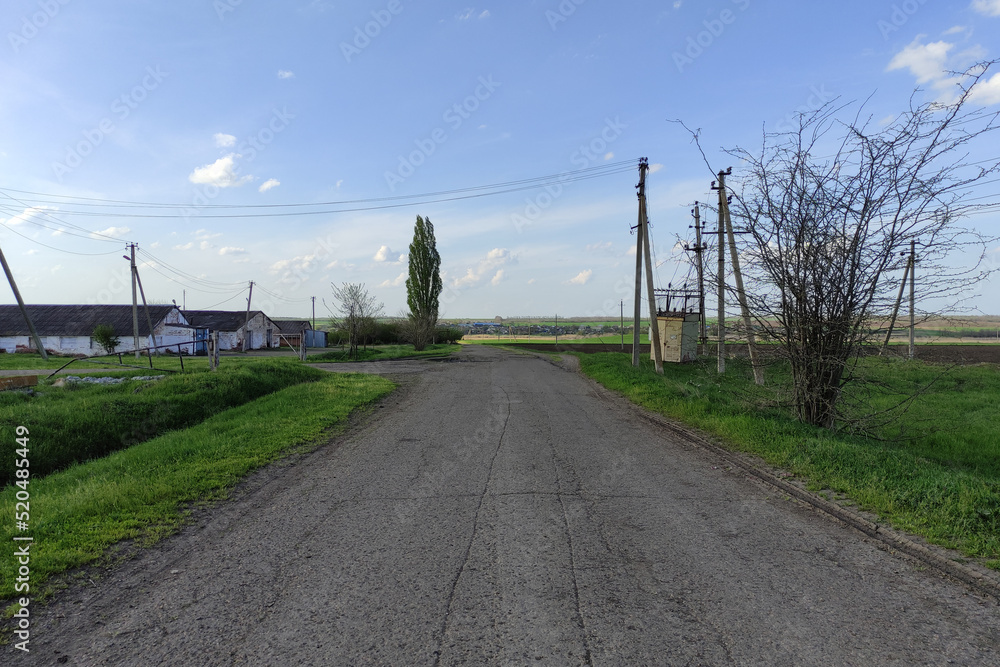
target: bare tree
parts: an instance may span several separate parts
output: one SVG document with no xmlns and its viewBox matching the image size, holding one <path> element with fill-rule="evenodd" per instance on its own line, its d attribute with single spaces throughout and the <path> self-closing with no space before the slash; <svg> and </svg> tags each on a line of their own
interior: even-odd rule
<svg viewBox="0 0 1000 667">
<path fill-rule="evenodd" d="M 740 161 L 731 210 L 735 223 L 743 228 L 747 296 L 756 327 L 777 345 L 792 367 L 792 397 L 801 421 L 830 428 L 836 425 L 842 390 L 855 376 L 859 354 L 879 337 L 879 329 L 894 301 L 911 243 L 915 242 L 922 300 L 955 298 L 990 274 L 983 262 L 989 239 L 958 222 L 984 204 L 978 188 L 1000 169 L 997 159 L 970 162 L 969 152 L 978 146 L 993 152 L 984 142 L 997 129 L 998 114 L 975 108 L 969 100 L 992 63 L 982 64 L 959 76 L 954 101 L 917 104 L 912 97 L 910 108 L 884 127 L 856 115 L 848 123 L 837 119 L 848 107 L 831 105 L 800 116 L 796 131 L 764 134 L 761 147 L 754 152 L 740 148 L 725 151 Z"/>
<path fill-rule="evenodd" d="M 376 319 L 382 315 L 383 304 L 367 292 L 363 284 L 345 283 L 339 287 L 335 284 L 331 284 L 336 305 L 336 309 L 333 314 L 337 325 L 346 335 L 349 343 L 349 356 L 357 358 L 358 354 L 358 347 L 365 338 L 374 330 Z"/>
</svg>

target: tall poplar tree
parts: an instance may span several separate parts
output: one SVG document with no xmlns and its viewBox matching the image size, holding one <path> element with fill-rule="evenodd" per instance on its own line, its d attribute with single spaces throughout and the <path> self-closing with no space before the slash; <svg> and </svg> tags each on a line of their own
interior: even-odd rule
<svg viewBox="0 0 1000 667">
<path fill-rule="evenodd" d="M 436 242 L 432 222 L 417 215 L 413 239 L 409 247 L 409 276 L 406 282 L 409 325 L 412 342 L 417 350 L 423 350 L 432 335 L 438 320 L 439 298 L 443 286 L 439 271 L 440 263 L 440 256 L 436 248 Z"/>
</svg>

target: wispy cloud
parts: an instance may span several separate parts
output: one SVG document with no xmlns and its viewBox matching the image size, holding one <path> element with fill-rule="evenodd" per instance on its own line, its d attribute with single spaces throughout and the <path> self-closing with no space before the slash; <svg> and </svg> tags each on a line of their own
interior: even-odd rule
<svg viewBox="0 0 1000 667">
<path fill-rule="evenodd" d="M 592 269 L 587 269 L 582 271 L 573 278 L 568 281 L 569 284 L 582 285 L 586 284 L 590 279 L 592 275 Z"/>
<path fill-rule="evenodd" d="M 1000 16 L 1000 0 L 973 0 L 972 4 L 972 8 L 976 11 L 987 16 L 997 17 Z"/>
<path fill-rule="evenodd" d="M 280 182 L 276 179 L 272 178 L 264 182 L 259 188 L 259 192 L 263 193 L 267 191 L 276 187 L 280 186 Z"/>
<path fill-rule="evenodd" d="M 215 145 L 222 148 L 235 146 L 237 140 L 235 136 L 223 133 L 216 133 L 214 136 Z"/>
<path fill-rule="evenodd" d="M 279 79 L 287 79 L 294 78 L 295 74 L 289 70 L 279 70 L 277 74 Z"/>
<path fill-rule="evenodd" d="M 381 283 L 378 287 L 396 287 L 400 286 L 405 283 L 408 276 L 406 272 L 401 272 L 397 277 L 391 280 L 386 280 Z"/>
<path fill-rule="evenodd" d="M 103 237 L 121 238 L 130 233 L 131 229 L 127 227 L 116 227 L 112 226 L 103 230 L 91 233 L 91 236 L 96 238 Z"/>
<path fill-rule="evenodd" d="M 245 248 L 228 246 L 219 249 L 218 253 L 220 256 L 233 255 L 242 255 L 247 254 L 247 250 Z"/>
<path fill-rule="evenodd" d="M 476 267 L 467 268 L 465 275 L 452 281 L 455 287 L 470 287 L 479 284 L 488 276 L 492 276 L 491 282 L 497 278 L 497 271 L 505 265 L 514 261 L 514 257 L 510 250 L 505 248 L 493 248 L 487 255 Z M 501 273 L 500 280 L 503 277 Z"/>
</svg>

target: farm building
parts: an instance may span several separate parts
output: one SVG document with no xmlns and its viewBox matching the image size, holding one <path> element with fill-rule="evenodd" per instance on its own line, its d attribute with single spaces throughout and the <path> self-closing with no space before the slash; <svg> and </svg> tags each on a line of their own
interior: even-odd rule
<svg viewBox="0 0 1000 667">
<path fill-rule="evenodd" d="M 248 323 L 247 313 L 238 311 L 185 310 L 183 313 L 190 325 L 201 331 L 219 332 L 219 350 L 242 350 L 244 338 L 247 337 L 247 349 L 262 349 L 274 347 L 280 330 L 277 324 L 261 311 L 251 311 Z"/>
<path fill-rule="evenodd" d="M 101 324 L 110 325 L 121 342 L 116 351 L 134 351 L 132 305 L 27 305 L 26 310 L 46 350 L 57 354 L 76 355 L 95 355 L 104 352 L 93 338 L 94 329 Z M 193 335 L 193 329 L 179 309 L 168 305 L 150 305 L 149 316 L 153 324 L 153 335 L 151 340 L 145 309 L 139 308 L 139 347 L 149 346 L 155 340 L 155 345 L 187 344 L 189 353 Z M 0 305 L 0 348 L 9 353 L 36 350 L 35 345 L 20 309 L 15 305 Z"/>
<path fill-rule="evenodd" d="M 313 329 L 311 322 L 307 320 L 275 320 L 280 329 L 280 340 L 275 340 L 275 347 L 287 346 L 298 347 L 304 333 L 306 348 L 325 348 L 327 343 L 326 332 Z"/>
</svg>

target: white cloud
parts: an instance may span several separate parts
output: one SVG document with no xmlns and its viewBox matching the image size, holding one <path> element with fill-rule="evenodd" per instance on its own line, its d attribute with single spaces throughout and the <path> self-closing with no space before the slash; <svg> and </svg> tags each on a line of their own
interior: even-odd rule
<svg viewBox="0 0 1000 667">
<path fill-rule="evenodd" d="M 276 179 L 272 178 L 264 182 L 259 188 L 259 192 L 263 193 L 275 187 L 280 186 L 280 182 Z"/>
<path fill-rule="evenodd" d="M 576 276 L 568 281 L 570 284 L 583 285 L 587 283 L 592 275 L 592 270 L 588 269 L 582 271 Z"/>
<path fill-rule="evenodd" d="M 973 0 L 972 4 L 972 8 L 976 11 L 987 16 L 1000 16 L 1000 0 Z"/>
<path fill-rule="evenodd" d="M 56 265 L 51 268 L 51 272 L 53 275 L 60 271 L 63 267 L 62 265 Z"/>
<path fill-rule="evenodd" d="M 491 14 L 490 14 L 489 10 L 484 10 L 483 12 L 479 14 L 478 18 L 482 20 L 483 19 L 485 19 L 490 18 Z"/>
<path fill-rule="evenodd" d="M 31 248 L 33 249 L 26 250 L 24 253 L 25 255 L 30 256 L 40 253 L 38 252 L 41 252 L 37 249 Z"/>
<path fill-rule="evenodd" d="M 253 179 L 250 175 L 242 177 L 238 175 L 234 160 L 240 155 L 233 153 L 219 159 L 214 163 L 197 168 L 189 176 L 189 182 L 197 184 L 213 185 L 220 188 L 240 186 Z"/>
<path fill-rule="evenodd" d="M 341 179 L 336 182 L 336 188 L 339 189 L 344 181 L 342 180 L 344 179 Z"/>
<path fill-rule="evenodd" d="M 386 245 L 382 245 L 373 257 L 374 261 L 379 262 L 388 262 L 390 256 L 394 256 L 397 254 Z"/>
<path fill-rule="evenodd" d="M 279 70 L 277 74 L 279 79 L 287 79 L 294 78 L 295 74 L 289 70 Z"/>
<path fill-rule="evenodd" d="M 925 84 L 932 81 L 938 81 L 945 77 L 946 64 L 948 59 L 948 53 L 955 45 L 944 41 L 922 44 L 923 35 L 919 35 L 908 45 L 893 57 L 886 70 L 908 69 L 916 78 L 918 84 Z"/>
<path fill-rule="evenodd" d="M 237 140 L 235 136 L 222 133 L 217 133 L 214 135 L 215 145 L 222 148 L 234 146 Z"/>
<path fill-rule="evenodd" d="M 945 35 L 951 35 L 961 33 L 966 30 L 965 26 L 957 25 L 950 28 L 943 33 Z"/>
<path fill-rule="evenodd" d="M 981 80 L 972 94 L 969 99 L 974 102 L 986 106 L 996 104 L 1000 104 L 1000 72 L 985 80 Z"/>
<path fill-rule="evenodd" d="M 44 214 L 45 211 L 50 210 L 58 210 L 56 207 L 40 206 L 38 207 L 30 207 L 3 222 L 10 226 L 14 226 L 31 221 L 31 220 Z M 60 234 L 63 230 L 61 228 L 59 232 Z"/>
<path fill-rule="evenodd" d="M 220 249 L 217 253 L 221 256 L 230 255 L 240 255 L 247 254 L 247 250 L 243 248 L 227 246 Z"/>
<path fill-rule="evenodd" d="M 195 232 L 195 238 L 198 240 L 208 240 L 214 238 L 222 237 L 222 233 L 213 233 L 205 229 L 200 229 Z"/>
<path fill-rule="evenodd" d="M 386 280 L 381 283 L 378 287 L 397 287 L 405 283 L 408 276 L 406 272 L 402 272 L 395 278 L 391 280 Z"/>
<path fill-rule="evenodd" d="M 656 173 L 664 168 L 664 165 L 661 163 L 656 163 L 649 165 L 648 173 L 651 174 Z"/>
<path fill-rule="evenodd" d="M 203 250 L 207 250 L 216 247 L 208 241 L 202 241 L 200 244 L 200 249 Z"/>
<path fill-rule="evenodd" d="M 673 3 L 673 7 L 675 10 L 681 8 L 683 0 L 675 0 Z"/>
<path fill-rule="evenodd" d="M 609 152 L 605 154 L 603 159 L 606 161 L 613 159 L 615 154 L 613 152 Z"/>
<path fill-rule="evenodd" d="M 320 269 L 319 263 L 320 259 L 319 255 L 313 254 L 302 256 L 297 256 L 291 259 L 280 260 L 271 265 L 269 272 L 272 274 L 280 276 L 280 281 L 290 283 L 302 283 L 307 281 L 312 274 L 317 273 Z M 328 268 L 332 267 L 332 264 L 326 267 Z"/>
<path fill-rule="evenodd" d="M 194 246 L 194 242 L 189 242 L 182 245 L 177 245 L 172 247 L 173 250 L 184 251 L 192 249 Z"/>
<path fill-rule="evenodd" d="M 101 236 L 117 238 L 123 237 L 131 232 L 131 229 L 127 227 L 109 227 L 109 228 L 99 231 L 91 233 L 91 236 L 96 238 Z"/>
<path fill-rule="evenodd" d="M 586 250 L 591 251 L 598 251 L 609 250 L 613 248 L 613 243 L 609 241 L 586 245 Z"/>
<path fill-rule="evenodd" d="M 490 250 L 485 259 L 481 260 L 476 267 L 468 267 L 465 275 L 453 281 L 453 286 L 458 287 L 469 287 L 478 284 L 487 276 L 492 274 L 495 279 L 496 269 L 500 269 L 503 266 L 514 261 L 514 257 L 510 250 L 503 248 L 495 248 Z"/>
<path fill-rule="evenodd" d="M 496 273 L 491 280 L 491 285 L 495 286 L 499 284 L 504 279 L 505 275 L 505 269 L 499 269 Z"/>
</svg>

